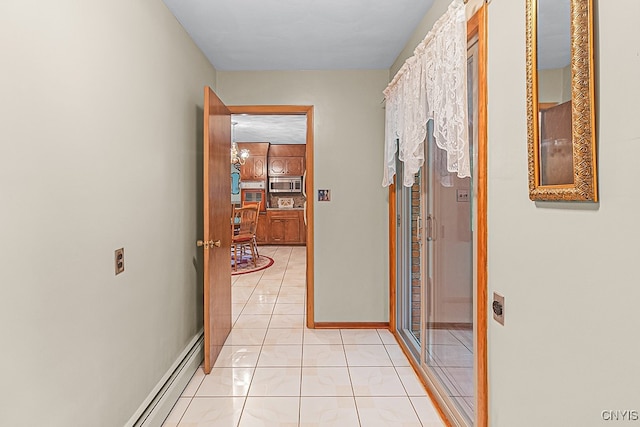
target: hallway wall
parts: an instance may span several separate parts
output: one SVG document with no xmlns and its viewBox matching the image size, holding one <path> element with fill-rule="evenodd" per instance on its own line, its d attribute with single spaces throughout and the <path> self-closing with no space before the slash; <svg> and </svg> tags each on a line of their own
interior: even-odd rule
<svg viewBox="0 0 640 427">
<path fill-rule="evenodd" d="M 377 322 L 388 321 L 388 275 L 387 190 L 381 187 L 384 128 L 383 90 L 388 82 L 388 70 L 351 70 L 347 71 L 306 71 L 218 72 L 218 90 L 223 101 L 229 105 L 250 105 L 273 104 L 314 105 L 315 188 L 316 194 L 309 194 L 317 201 L 317 189 L 331 189 L 331 202 L 315 202 L 315 321 L 320 322 Z"/>
<path fill-rule="evenodd" d="M 160 0 L 39 1 L 7 0 L 0 2 L 0 50 L 3 56 L 0 83 L 0 343 L 0 426 L 123 426 L 202 326 L 201 290 L 194 265 L 196 230 L 199 213 L 198 199 L 203 86 L 215 84 L 215 71 Z M 125 247 L 125 273 L 114 277 L 114 249 Z"/>
<path fill-rule="evenodd" d="M 637 0 L 596 1 L 596 103 L 600 203 L 534 203 L 528 199 L 526 112 L 525 27 L 525 3 L 509 0 L 492 0 L 488 9 L 489 167 L 489 296 L 495 290 L 505 295 L 505 327 L 489 321 L 490 418 L 492 427 L 585 426 L 609 425 L 600 417 L 603 410 L 639 410 L 640 346 L 635 338 L 640 320 L 637 260 L 640 231 L 637 218 L 640 205 L 633 178 L 640 156 L 640 123 L 637 118 L 637 95 L 640 91 L 640 47 L 630 41 L 640 8 Z"/>
</svg>

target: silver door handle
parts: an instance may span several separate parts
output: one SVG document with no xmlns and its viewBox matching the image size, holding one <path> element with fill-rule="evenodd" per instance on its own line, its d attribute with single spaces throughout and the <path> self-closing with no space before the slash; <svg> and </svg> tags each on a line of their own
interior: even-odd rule
<svg viewBox="0 0 640 427">
<path fill-rule="evenodd" d="M 431 241 L 435 240 L 434 233 L 433 235 L 434 225 L 435 219 L 431 216 L 433 215 L 428 215 L 427 218 L 427 241 Z"/>
</svg>

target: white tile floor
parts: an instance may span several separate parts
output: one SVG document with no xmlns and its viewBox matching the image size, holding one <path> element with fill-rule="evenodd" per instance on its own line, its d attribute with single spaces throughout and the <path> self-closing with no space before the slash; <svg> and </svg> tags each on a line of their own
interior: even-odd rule
<svg viewBox="0 0 640 427">
<path fill-rule="evenodd" d="M 309 427 L 405 426 L 440 427 L 445 426 L 395 339 L 387 330 L 311 330 L 304 326 L 305 300 L 305 247 L 260 247 L 260 253 L 274 259 L 274 265 L 267 270 L 233 277 L 233 329 L 210 375 L 205 376 L 201 368 L 195 374 L 163 426 L 250 427 L 254 426 Z"/>
</svg>

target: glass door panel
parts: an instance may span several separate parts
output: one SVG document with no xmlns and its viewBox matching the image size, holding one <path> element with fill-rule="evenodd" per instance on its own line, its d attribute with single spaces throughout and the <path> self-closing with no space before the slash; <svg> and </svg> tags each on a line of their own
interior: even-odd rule
<svg viewBox="0 0 640 427">
<path fill-rule="evenodd" d="M 473 330 L 473 279 L 471 213 L 471 178 L 458 178 L 456 174 L 446 171 L 446 153 L 436 146 L 429 132 L 428 148 L 429 170 L 427 175 L 426 242 L 425 262 L 427 274 L 427 288 L 425 294 L 425 364 L 438 380 L 451 402 L 465 417 L 469 423 L 473 420 L 474 383 Z"/>
<path fill-rule="evenodd" d="M 421 230 L 422 216 L 421 211 L 422 201 L 422 180 L 420 172 L 412 187 L 406 187 L 401 184 L 402 178 L 396 180 L 401 183 L 396 187 L 397 233 L 397 267 L 398 276 L 396 280 L 399 309 L 397 318 L 398 330 L 408 345 L 416 358 L 420 358 L 422 330 L 422 273 L 422 247 Z M 403 177 L 403 162 L 397 161 L 397 177 Z"/>
</svg>

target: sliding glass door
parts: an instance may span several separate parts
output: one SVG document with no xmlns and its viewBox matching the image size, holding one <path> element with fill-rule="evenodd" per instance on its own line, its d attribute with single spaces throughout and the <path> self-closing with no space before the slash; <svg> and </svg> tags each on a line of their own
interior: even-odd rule
<svg viewBox="0 0 640 427">
<path fill-rule="evenodd" d="M 412 187 L 396 187 L 397 289 L 396 323 L 399 334 L 421 368 L 425 380 L 431 384 L 443 406 L 447 408 L 450 416 L 460 426 L 474 426 L 475 385 L 474 346 L 475 310 L 475 277 L 473 216 L 475 195 L 473 178 L 458 178 L 456 174 L 447 171 L 446 152 L 437 147 L 433 137 L 432 126 L 431 121 L 427 125 L 428 134 L 425 144 L 425 163 L 416 177 Z M 469 135 L 473 173 L 476 165 L 477 109 L 477 42 L 469 42 L 468 65 L 469 119 Z M 397 175 L 402 177 L 402 163 L 397 163 Z"/>
</svg>

